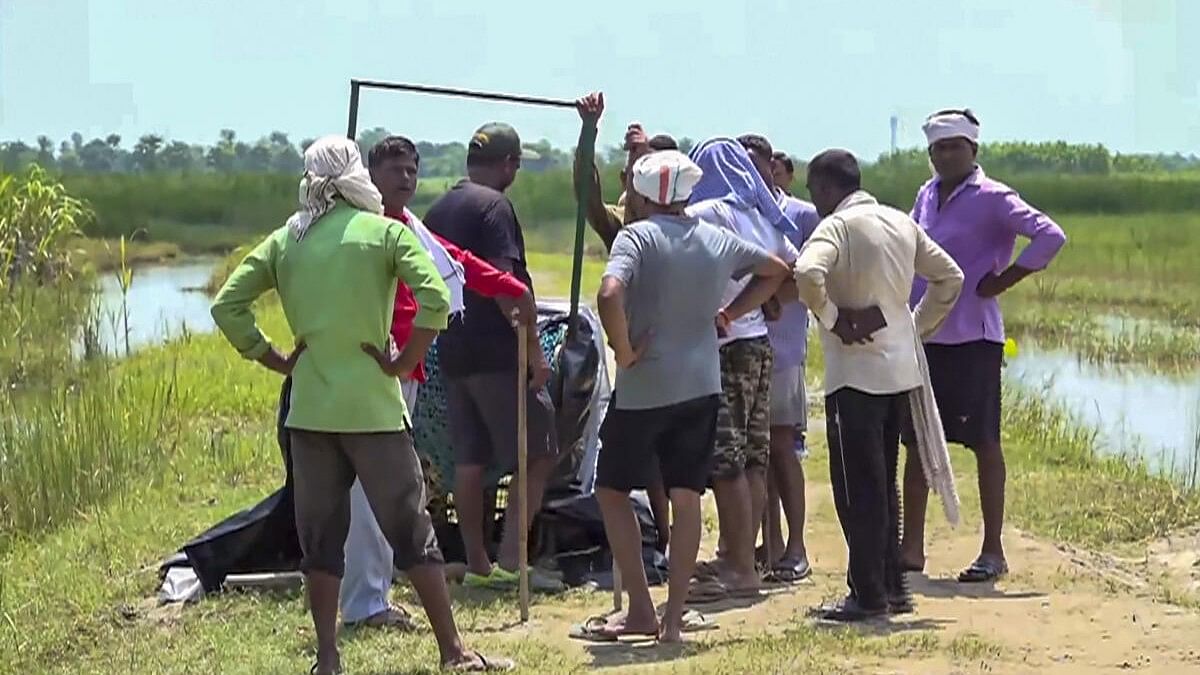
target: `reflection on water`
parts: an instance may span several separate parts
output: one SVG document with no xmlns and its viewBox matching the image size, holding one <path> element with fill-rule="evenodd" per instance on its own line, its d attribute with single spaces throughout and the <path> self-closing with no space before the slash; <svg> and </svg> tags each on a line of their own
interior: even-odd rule
<svg viewBox="0 0 1200 675">
<path fill-rule="evenodd" d="M 136 268 L 126 301 L 128 309 L 129 341 L 131 348 L 163 342 L 182 333 L 185 329 L 190 332 L 210 332 L 214 327 L 209 311 L 210 298 L 199 289 L 205 285 L 215 264 L 216 259 L 193 259 L 181 264 L 149 266 Z M 100 309 L 100 345 L 107 354 L 123 354 L 125 349 L 122 309 L 122 295 L 119 283 L 113 274 L 107 272 L 98 279 L 98 297 Z"/>
<path fill-rule="evenodd" d="M 1042 351 L 1024 348 L 1018 357 L 1009 361 L 1007 375 L 1033 387 L 1046 387 L 1052 397 L 1066 405 L 1084 421 L 1098 429 L 1112 448 L 1127 449 L 1131 441 L 1145 457 L 1150 465 L 1163 470 L 1183 469 L 1192 465 L 1200 413 L 1200 373 L 1158 374 L 1135 368 L 1115 368 L 1089 364 L 1064 351 Z"/>
</svg>

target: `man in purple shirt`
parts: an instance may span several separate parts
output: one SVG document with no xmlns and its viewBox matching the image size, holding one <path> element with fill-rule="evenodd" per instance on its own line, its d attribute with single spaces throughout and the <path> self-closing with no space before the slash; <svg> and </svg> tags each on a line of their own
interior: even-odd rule
<svg viewBox="0 0 1200 675">
<path fill-rule="evenodd" d="M 923 127 L 929 144 L 929 155 L 937 175 L 919 190 L 911 215 L 964 271 L 964 290 L 938 332 L 925 342 L 931 381 L 948 441 L 965 445 L 976 453 L 984 529 L 981 555 L 958 576 L 961 582 L 992 581 L 1009 571 L 1001 541 L 1006 473 L 1000 440 L 1001 369 L 1005 336 L 998 296 L 1028 276 L 1045 268 L 1066 242 L 1065 233 L 1054 221 L 1025 202 L 1012 188 L 987 177 L 977 163 L 979 121 L 970 110 L 946 110 L 930 116 Z M 912 434 L 908 432 L 904 484 L 902 562 L 908 571 L 921 571 L 924 567 L 923 530 L 928 493 Z M 925 292 L 925 281 L 917 279 L 910 302 L 915 305 Z M 1011 264 L 1018 234 L 1031 241 Z"/>
</svg>

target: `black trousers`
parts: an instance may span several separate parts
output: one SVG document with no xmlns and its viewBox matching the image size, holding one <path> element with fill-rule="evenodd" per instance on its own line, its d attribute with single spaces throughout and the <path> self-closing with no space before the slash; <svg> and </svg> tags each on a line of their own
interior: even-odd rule
<svg viewBox="0 0 1200 675">
<path fill-rule="evenodd" d="M 897 467 L 900 430 L 908 410 L 907 393 L 874 395 L 850 388 L 841 388 L 826 397 L 827 435 L 830 453 L 830 469 L 836 509 L 849 550 L 848 581 L 851 596 L 864 608 L 877 609 L 887 607 L 888 598 L 903 594 L 903 573 L 899 564 L 899 499 L 897 483 Z"/>
</svg>

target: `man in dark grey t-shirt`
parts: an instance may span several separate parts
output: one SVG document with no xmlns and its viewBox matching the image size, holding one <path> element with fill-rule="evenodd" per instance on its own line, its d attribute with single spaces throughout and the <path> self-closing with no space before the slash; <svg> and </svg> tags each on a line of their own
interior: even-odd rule
<svg viewBox="0 0 1200 675">
<path fill-rule="evenodd" d="M 700 498 L 707 484 L 715 440 L 717 409 L 721 385 L 716 324 L 722 325 L 771 298 L 790 273 L 785 263 L 717 226 L 684 215 L 684 207 L 702 171 L 677 150 L 643 156 L 633 167 L 627 204 L 645 219 L 626 226 L 616 238 L 598 297 L 598 311 L 618 364 L 615 392 L 601 429 L 602 446 L 597 467 L 597 495 L 611 549 L 629 594 L 629 612 L 600 628 L 583 631 L 586 638 L 607 641 L 619 635 L 656 635 L 661 642 L 681 640 L 681 619 L 700 539 Z M 640 535 L 629 499 L 631 490 L 648 487 L 656 463 L 669 493 L 674 524 L 670 544 L 669 594 L 660 629 L 641 561 Z M 737 299 L 722 310 L 722 298 L 730 278 L 754 274 L 755 278 Z"/>
</svg>

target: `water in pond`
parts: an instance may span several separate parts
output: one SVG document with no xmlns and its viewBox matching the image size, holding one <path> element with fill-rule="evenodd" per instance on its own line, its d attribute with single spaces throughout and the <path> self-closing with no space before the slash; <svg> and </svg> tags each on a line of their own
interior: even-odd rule
<svg viewBox="0 0 1200 675">
<path fill-rule="evenodd" d="M 198 258 L 177 264 L 136 267 L 127 300 L 130 348 L 163 342 L 182 333 L 185 329 L 190 332 L 207 332 L 214 328 L 209 311 L 211 299 L 200 289 L 207 283 L 216 259 Z M 106 353 L 122 354 L 125 348 L 122 314 L 122 295 L 119 283 L 112 273 L 104 273 L 98 280 L 101 331 L 99 335 L 101 346 Z"/>
<path fill-rule="evenodd" d="M 1020 354 L 1009 362 L 1006 375 L 1034 388 L 1045 387 L 1053 398 L 1066 405 L 1084 421 L 1098 429 L 1109 447 L 1126 451 L 1132 443 L 1152 466 L 1163 471 L 1184 470 L 1192 466 L 1196 452 L 1197 426 L 1200 422 L 1200 372 L 1176 374 L 1158 374 L 1139 368 L 1102 366 L 1091 364 L 1066 351 L 1045 351 L 1023 348 Z"/>
<path fill-rule="evenodd" d="M 1073 410 L 1084 421 L 1100 430 L 1110 447 L 1127 450 L 1133 442 L 1153 465 L 1165 469 L 1189 467 L 1195 453 L 1197 426 L 1200 422 L 1200 372 L 1170 375 L 1153 373 L 1139 368 L 1117 368 L 1086 363 L 1067 351 L 1044 351 L 1033 345 L 1023 345 L 1020 354 L 1010 361 L 1005 375 L 1034 388 L 1045 387 L 1050 395 Z M 205 284 L 217 260 L 213 259 L 193 259 L 180 264 L 141 267 L 136 270 L 128 298 L 130 347 L 164 342 L 184 331 L 203 332 L 214 329 L 209 311 L 210 299 L 197 289 Z M 105 273 L 98 281 L 102 317 L 101 344 L 105 352 L 119 354 L 125 350 L 120 323 L 122 297 L 115 276 Z M 1109 319 L 1105 323 L 1113 330 L 1157 327 L 1153 322 Z"/>
</svg>

